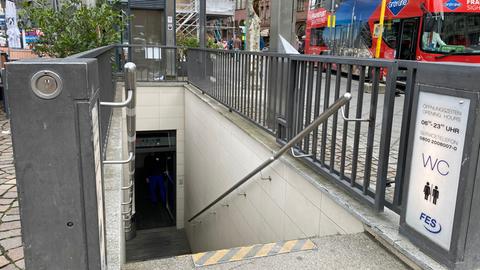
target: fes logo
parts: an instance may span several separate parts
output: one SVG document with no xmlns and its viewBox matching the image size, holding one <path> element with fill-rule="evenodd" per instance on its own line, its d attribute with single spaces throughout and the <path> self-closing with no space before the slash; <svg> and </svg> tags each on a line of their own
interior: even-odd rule
<svg viewBox="0 0 480 270">
<path fill-rule="evenodd" d="M 453 11 L 454 10 L 460 7 L 461 5 L 461 3 L 457 0 L 449 0 L 447 1 L 446 1 L 444 5 L 445 5 L 445 7 Z"/>
<path fill-rule="evenodd" d="M 429 232 L 433 234 L 438 234 L 441 232 L 442 228 L 440 224 L 437 220 L 422 212 L 419 219 L 423 222 L 423 225 L 425 229 Z"/>
<path fill-rule="evenodd" d="M 390 0 L 390 1 L 387 6 L 391 13 L 396 16 L 406 7 L 409 1 L 410 0 Z"/>
</svg>

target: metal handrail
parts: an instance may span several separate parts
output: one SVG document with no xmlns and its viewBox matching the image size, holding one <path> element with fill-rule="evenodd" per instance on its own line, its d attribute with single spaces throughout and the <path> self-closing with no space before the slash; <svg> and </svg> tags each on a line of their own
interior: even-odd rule
<svg viewBox="0 0 480 270">
<path fill-rule="evenodd" d="M 125 231 L 127 241 L 132 237 L 131 233 L 132 223 L 131 219 L 133 212 L 133 193 L 134 183 L 135 161 L 136 122 L 136 64 L 129 62 L 124 65 L 125 74 L 124 75 L 125 90 L 127 94 L 127 100 L 120 102 L 101 102 L 101 106 L 107 106 L 116 108 L 121 107 L 127 107 L 126 119 L 127 125 L 128 147 L 129 157 L 127 160 L 115 161 L 103 161 L 104 164 L 129 164 L 129 178 L 124 177 L 121 188 L 122 192 L 122 201 L 121 205 Z"/>
<path fill-rule="evenodd" d="M 346 93 L 328 108 L 321 114 L 309 125 L 298 134 L 286 144 L 277 152 L 272 156 L 251 172 L 248 174 L 233 186 L 204 208 L 188 220 L 188 222 L 191 222 L 223 199 L 235 190 L 241 186 L 249 180 L 254 176 L 272 163 L 279 158 L 286 152 L 293 147 L 312 131 L 320 125 L 328 120 L 330 116 L 338 112 L 338 110 L 350 101 L 352 97 L 351 93 Z"/>
<path fill-rule="evenodd" d="M 372 120 L 369 118 L 359 118 L 357 119 L 353 118 L 349 118 L 345 116 L 345 111 L 343 107 L 341 110 L 343 120 L 349 122 L 369 122 Z"/>
<path fill-rule="evenodd" d="M 109 160 L 105 160 L 104 159 L 103 164 L 112 164 L 110 165 L 117 164 L 126 164 L 132 162 L 134 160 L 134 156 L 135 156 L 134 152 L 130 152 L 129 155 L 129 157 L 125 160 L 115 160 L 111 161 Z"/>
<path fill-rule="evenodd" d="M 115 107 L 119 108 L 120 107 L 124 107 L 128 105 L 129 105 L 133 98 L 133 91 L 131 90 L 129 90 L 127 94 L 127 98 L 125 101 L 121 102 L 100 102 L 100 105 L 103 106 Z"/>
</svg>

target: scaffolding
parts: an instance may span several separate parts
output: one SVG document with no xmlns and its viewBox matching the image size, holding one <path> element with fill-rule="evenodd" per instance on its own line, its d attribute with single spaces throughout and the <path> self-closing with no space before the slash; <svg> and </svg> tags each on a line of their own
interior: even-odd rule
<svg viewBox="0 0 480 270">
<path fill-rule="evenodd" d="M 206 10 L 208 19 L 207 24 L 207 31 L 212 34 L 213 37 L 218 40 L 224 39 L 224 31 L 234 31 L 234 22 L 233 18 L 235 11 L 235 0 L 206 0 Z M 176 23 L 177 27 L 176 29 L 177 35 L 190 36 L 198 36 L 199 20 L 199 0 L 176 0 Z"/>
</svg>

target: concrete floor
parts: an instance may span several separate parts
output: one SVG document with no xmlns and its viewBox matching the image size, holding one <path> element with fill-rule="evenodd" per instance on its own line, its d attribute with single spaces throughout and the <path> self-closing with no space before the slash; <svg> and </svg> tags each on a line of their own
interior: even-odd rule
<svg viewBox="0 0 480 270">
<path fill-rule="evenodd" d="M 164 228 L 160 228 L 145 230 L 138 230 L 135 238 L 126 242 L 126 255 L 127 261 L 140 261 L 164 258 L 169 257 L 183 255 L 191 253 L 187 238 L 184 230 L 178 230 L 174 227 L 166 227 Z"/>
<path fill-rule="evenodd" d="M 233 263 L 227 263 L 201 268 L 204 269 L 297 269 L 327 270 L 336 269 L 369 269 L 373 270 L 396 269 L 411 269 L 393 255 L 384 249 L 380 244 L 373 240 L 365 233 L 350 235 L 338 235 L 312 239 L 318 245 L 318 250 L 298 252 L 255 259 L 246 260 Z M 127 270 L 134 270 L 147 269 L 151 270 L 176 269 L 195 269 L 191 256 L 180 256 L 167 259 L 128 264 L 122 269 Z"/>
</svg>

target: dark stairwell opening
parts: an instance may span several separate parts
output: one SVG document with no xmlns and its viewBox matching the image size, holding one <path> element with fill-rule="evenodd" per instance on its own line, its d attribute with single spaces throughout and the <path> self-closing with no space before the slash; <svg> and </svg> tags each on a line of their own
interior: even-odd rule
<svg viewBox="0 0 480 270">
<path fill-rule="evenodd" d="M 176 131 L 157 131 L 155 132 L 137 132 L 136 151 L 135 192 L 134 200 L 135 204 L 135 210 L 134 221 L 136 229 L 136 237 L 126 242 L 126 253 L 127 261 L 142 261 L 175 256 L 191 253 L 184 231 L 176 229 Z"/>
</svg>

